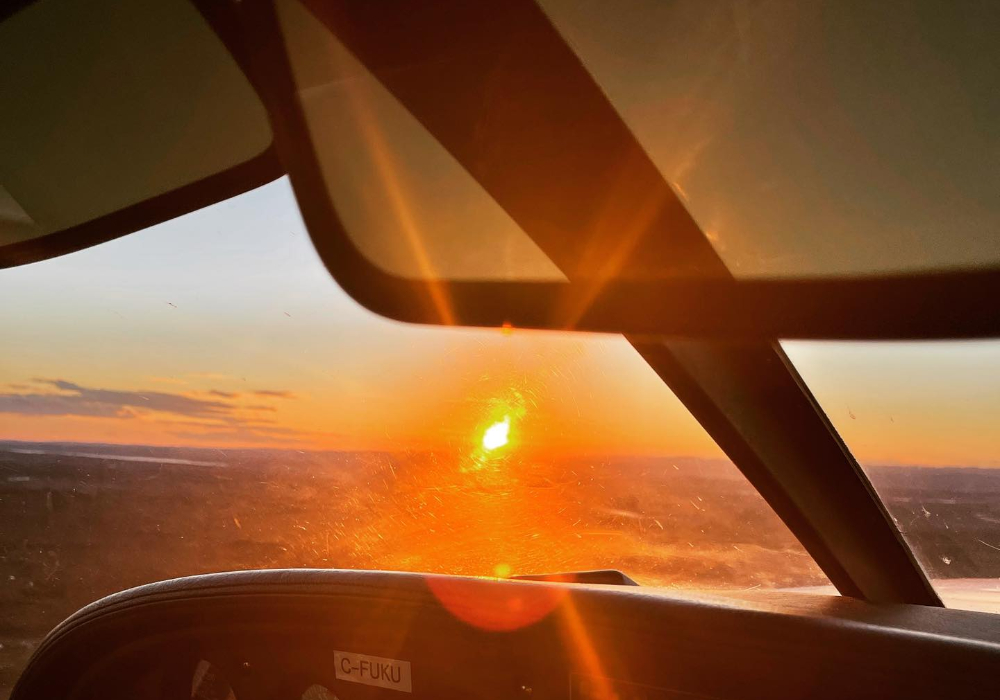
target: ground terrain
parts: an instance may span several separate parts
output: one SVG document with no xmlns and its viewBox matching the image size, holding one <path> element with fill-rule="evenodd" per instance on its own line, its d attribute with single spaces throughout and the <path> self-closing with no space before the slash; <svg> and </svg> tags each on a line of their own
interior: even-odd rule
<svg viewBox="0 0 1000 700">
<path fill-rule="evenodd" d="M 110 593 L 146 582 L 205 572 L 268 567 L 364 568 L 493 575 L 609 567 L 620 568 L 644 584 L 718 589 L 821 586 L 827 582 L 803 550 L 732 465 L 722 461 L 664 457 L 621 457 L 553 459 L 432 453 L 324 452 L 192 449 L 0 442 L 0 696 L 4 696 L 35 645 L 50 628 L 81 606 Z M 1000 578 L 1000 470 L 880 466 L 871 475 L 903 532 L 918 544 L 922 562 L 934 579 Z"/>
</svg>

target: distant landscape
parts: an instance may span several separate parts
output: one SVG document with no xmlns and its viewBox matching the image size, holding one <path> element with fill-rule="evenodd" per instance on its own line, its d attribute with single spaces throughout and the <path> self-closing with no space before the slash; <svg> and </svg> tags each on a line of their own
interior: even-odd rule
<svg viewBox="0 0 1000 700">
<path fill-rule="evenodd" d="M 205 572 L 255 568 L 294 567 L 390 569 L 492 576 L 597 568 L 619 568 L 644 584 L 709 589 L 794 588 L 825 585 L 826 578 L 738 471 L 726 461 L 676 457 L 611 457 L 547 460 L 507 457 L 483 463 L 456 455 L 431 452 L 305 452 L 290 450 L 234 450 L 55 443 L 0 442 L 0 694 L 5 695 L 36 644 L 49 629 L 81 606 L 115 591 L 152 581 Z M 881 466 L 869 473 L 905 536 L 915 543 L 931 579 L 1000 578 L 1000 469 Z"/>
</svg>

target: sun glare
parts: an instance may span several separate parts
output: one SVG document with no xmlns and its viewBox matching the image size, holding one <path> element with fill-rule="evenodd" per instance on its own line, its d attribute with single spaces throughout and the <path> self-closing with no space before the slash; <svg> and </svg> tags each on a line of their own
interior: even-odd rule
<svg viewBox="0 0 1000 700">
<path fill-rule="evenodd" d="M 508 444 L 510 427 L 510 420 L 509 416 L 505 416 L 502 420 L 494 423 L 487 428 L 483 435 L 482 442 L 483 449 L 487 451 L 493 451 Z"/>
</svg>

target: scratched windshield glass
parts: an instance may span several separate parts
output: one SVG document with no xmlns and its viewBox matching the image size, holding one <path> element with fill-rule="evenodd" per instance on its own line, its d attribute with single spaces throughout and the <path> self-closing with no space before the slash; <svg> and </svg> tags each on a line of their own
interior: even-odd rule
<svg viewBox="0 0 1000 700">
<path fill-rule="evenodd" d="M 782 344 L 835 426 L 858 459 L 895 522 L 946 606 L 986 612 L 1000 612 L 1000 430 L 996 430 L 1000 409 L 1000 341 L 985 341 L 848 343 L 838 342 L 798 342 Z"/>
<path fill-rule="evenodd" d="M 0 465 L 3 683 L 9 685 L 38 640 L 67 614 L 101 596 L 135 585 L 182 575 L 248 568 L 305 567 L 362 568 L 495 576 L 617 567 L 643 584 L 721 589 L 816 586 L 828 583 L 810 557 L 653 371 L 622 337 L 415 327 L 381 319 L 361 309 L 334 284 L 311 248 L 287 181 L 279 181 L 237 198 L 88 251 L 0 273 L 0 315 L 5 350 L 0 372 Z"/>
</svg>

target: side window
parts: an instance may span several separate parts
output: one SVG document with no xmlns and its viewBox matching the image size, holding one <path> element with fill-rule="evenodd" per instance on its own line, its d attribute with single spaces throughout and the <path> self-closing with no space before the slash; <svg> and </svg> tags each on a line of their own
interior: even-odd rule
<svg viewBox="0 0 1000 700">
<path fill-rule="evenodd" d="M 914 343 L 783 343 L 787 352 L 865 471 L 946 606 L 1000 613 L 1000 431 L 996 430 L 1000 409 L 1000 341 Z"/>
</svg>

